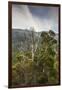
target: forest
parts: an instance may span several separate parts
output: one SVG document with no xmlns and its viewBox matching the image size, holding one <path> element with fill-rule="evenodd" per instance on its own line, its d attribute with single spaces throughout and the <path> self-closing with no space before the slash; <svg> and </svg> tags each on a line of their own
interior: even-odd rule
<svg viewBox="0 0 62 90">
<path fill-rule="evenodd" d="M 39 32 L 35 32 L 34 28 L 30 28 L 30 30 L 21 30 L 23 29 L 19 30 L 12 30 L 12 84 L 13 88 L 15 86 L 21 85 L 19 86 L 35 85 L 45 85 L 50 84 L 48 85 L 57 84 L 59 83 L 59 61 L 58 56 L 59 58 L 59 53 L 58 51 L 59 49 L 58 34 L 57 34 L 52 30 Z"/>
</svg>

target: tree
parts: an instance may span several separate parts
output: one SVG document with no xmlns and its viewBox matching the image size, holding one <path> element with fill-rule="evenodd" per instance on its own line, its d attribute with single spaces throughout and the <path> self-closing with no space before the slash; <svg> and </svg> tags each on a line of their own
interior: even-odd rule
<svg viewBox="0 0 62 90">
<path fill-rule="evenodd" d="M 32 44 L 31 42 L 32 52 L 32 62 L 34 60 L 34 56 L 35 46 L 35 42 L 34 35 L 35 37 L 34 33 L 34 29 L 35 28 L 31 27 L 32 37 L 31 38 L 32 42 L 31 40 Z"/>
<path fill-rule="evenodd" d="M 49 32 L 45 32 L 44 30 L 43 32 L 41 33 L 41 39 L 40 40 L 41 43 L 40 43 L 40 47 L 37 48 L 37 51 L 35 55 L 35 60 L 34 60 L 38 66 L 38 69 L 40 72 L 42 72 L 43 76 L 45 75 L 45 77 L 43 77 L 43 80 L 45 78 L 45 82 L 44 83 L 52 83 L 52 84 L 55 83 L 56 80 L 56 75 L 57 74 L 53 64 L 54 65 L 56 61 L 55 56 L 56 56 L 56 50 L 55 50 L 56 49 L 55 46 L 57 44 L 57 40 L 54 38 L 55 37 L 55 33 L 52 31 L 50 30 Z M 41 81 L 42 81 L 42 78 L 41 78 Z M 46 78 L 45 77 L 46 77 Z"/>
</svg>

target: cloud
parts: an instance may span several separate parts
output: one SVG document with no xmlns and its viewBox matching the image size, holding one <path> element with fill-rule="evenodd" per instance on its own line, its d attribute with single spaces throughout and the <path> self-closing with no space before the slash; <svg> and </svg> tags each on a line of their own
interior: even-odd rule
<svg viewBox="0 0 62 90">
<path fill-rule="evenodd" d="M 12 28 L 19 28 L 20 30 L 20 28 L 24 29 L 32 27 L 36 28 L 35 29 L 36 31 L 37 28 L 35 24 L 35 22 L 29 9 L 26 5 L 17 6 L 19 5 L 15 6 L 17 5 L 13 5 L 12 10 Z"/>
<path fill-rule="evenodd" d="M 13 5 L 12 8 L 12 28 L 19 28 L 20 30 L 20 28 L 24 29 L 32 27 L 35 27 L 33 28 L 37 31 L 49 31 L 47 30 L 51 29 L 56 32 L 58 32 L 58 8 L 54 7 L 50 8 L 47 8 L 47 9 L 43 7 L 42 9 L 41 6 L 39 11 L 39 8 L 34 6 L 34 7 L 29 6 L 25 5 Z"/>
</svg>

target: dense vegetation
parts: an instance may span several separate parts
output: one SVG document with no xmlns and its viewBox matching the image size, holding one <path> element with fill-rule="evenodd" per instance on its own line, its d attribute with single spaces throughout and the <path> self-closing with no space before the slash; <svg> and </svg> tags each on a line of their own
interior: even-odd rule
<svg viewBox="0 0 62 90">
<path fill-rule="evenodd" d="M 58 84 L 59 82 L 59 69 L 58 71 L 59 67 L 58 54 L 58 40 L 56 38 L 56 34 L 51 30 L 48 31 L 50 32 L 43 31 L 39 34 L 37 35 L 37 39 L 34 34 L 36 33 L 34 31 L 32 27 L 31 38 L 30 36 L 29 40 L 25 37 L 27 37 L 25 33 L 24 33 L 25 38 L 22 42 L 22 46 L 21 44 L 17 44 L 18 46 L 15 45 L 15 43 L 13 43 L 12 54 L 12 86 L 21 85 L 36 85 L 41 84 L 41 85 L 45 84 L 43 85 L 50 84 Z M 20 41 L 21 37 L 19 40 L 21 43 L 21 39 Z M 21 47 L 24 47 L 24 49 L 22 48 L 21 50 Z"/>
</svg>

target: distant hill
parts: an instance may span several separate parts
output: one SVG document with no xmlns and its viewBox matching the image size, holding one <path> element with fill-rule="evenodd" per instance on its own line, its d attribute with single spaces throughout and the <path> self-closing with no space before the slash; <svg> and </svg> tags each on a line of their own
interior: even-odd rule
<svg viewBox="0 0 62 90">
<path fill-rule="evenodd" d="M 31 31 L 27 29 L 12 29 L 12 45 L 13 49 L 21 50 L 25 51 L 24 50 L 26 51 L 27 49 L 30 50 L 31 49 L 32 39 L 32 31 Z M 39 38 L 40 40 L 40 36 L 42 32 L 34 32 L 34 40 L 36 44 L 38 41 Z M 55 39 L 58 40 L 58 35 L 57 33 Z"/>
<path fill-rule="evenodd" d="M 28 47 L 30 49 L 32 41 L 32 31 L 31 31 L 27 29 L 22 30 L 24 29 L 12 29 L 12 40 L 13 48 L 20 50 L 26 50 Z M 41 33 L 40 32 L 38 33 L 39 32 L 34 32 L 34 34 L 35 44 L 37 42 L 39 37 Z"/>
</svg>

